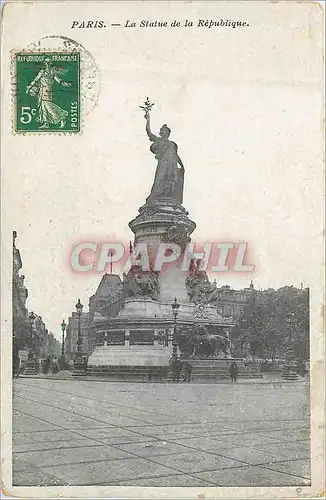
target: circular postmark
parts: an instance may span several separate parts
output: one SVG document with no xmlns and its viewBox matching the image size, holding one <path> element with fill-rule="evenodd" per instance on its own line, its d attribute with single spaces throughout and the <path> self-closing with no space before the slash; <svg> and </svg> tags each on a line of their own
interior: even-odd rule
<svg viewBox="0 0 326 500">
<path fill-rule="evenodd" d="M 79 43 L 67 37 L 59 35 L 50 35 L 42 37 L 38 42 L 31 43 L 26 50 L 35 52 L 42 51 L 60 51 L 79 52 L 80 56 L 80 87 L 82 103 L 82 113 L 84 117 L 90 114 L 98 102 L 100 90 L 100 72 L 95 60 L 91 53 L 87 50 Z"/>
</svg>

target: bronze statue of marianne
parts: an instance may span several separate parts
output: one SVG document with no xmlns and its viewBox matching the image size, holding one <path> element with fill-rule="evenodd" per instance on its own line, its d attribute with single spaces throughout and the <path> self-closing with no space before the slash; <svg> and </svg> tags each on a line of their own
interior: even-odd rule
<svg viewBox="0 0 326 500">
<path fill-rule="evenodd" d="M 182 204 L 183 200 L 184 168 L 183 164 L 178 154 L 178 149 L 177 144 L 169 140 L 171 130 L 164 124 L 161 128 L 158 137 L 151 132 L 150 123 L 150 110 L 152 106 L 147 99 L 144 107 L 146 123 L 146 131 L 149 138 L 152 142 L 150 150 L 155 156 L 158 161 L 154 182 L 151 191 L 150 195 L 147 199 L 147 202 L 158 201 L 162 198 L 169 198 L 177 204 Z"/>
</svg>

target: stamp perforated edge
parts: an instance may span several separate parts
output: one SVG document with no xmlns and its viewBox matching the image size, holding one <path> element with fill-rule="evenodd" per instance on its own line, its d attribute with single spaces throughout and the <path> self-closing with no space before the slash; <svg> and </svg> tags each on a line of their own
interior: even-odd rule
<svg viewBox="0 0 326 500">
<path fill-rule="evenodd" d="M 20 131 L 17 129 L 16 98 L 17 72 L 16 74 L 16 54 L 33 54 L 37 53 L 41 54 L 46 53 L 69 54 L 73 51 L 69 50 L 63 51 L 65 50 L 41 49 L 43 50 L 11 50 L 11 67 L 12 89 L 12 132 L 16 135 L 20 136 L 43 135 L 53 135 L 57 136 L 64 135 L 72 135 L 74 136 L 82 134 L 83 115 L 82 110 L 81 79 L 81 72 L 80 57 L 78 63 L 78 73 L 79 95 L 80 116 L 79 119 L 79 130 L 73 131 L 48 130 L 36 131 Z"/>
<path fill-rule="evenodd" d="M 26 48 L 14 49 L 10 50 L 10 69 L 11 91 L 11 131 L 13 135 L 18 136 L 46 136 L 50 135 L 55 136 L 75 136 L 82 135 L 85 124 L 85 117 L 90 113 L 83 112 L 84 106 L 82 89 L 83 89 L 84 76 L 81 63 L 82 59 L 82 52 L 85 51 L 93 60 L 96 69 L 98 72 L 98 67 L 91 53 L 80 44 L 74 40 L 61 35 L 51 35 L 41 38 L 41 40 L 52 39 L 61 39 L 69 42 L 75 44 L 75 47 L 65 50 L 61 48 L 57 49 L 53 47 L 49 48 L 45 47 L 40 48 L 39 42 L 31 42 L 30 46 Z M 79 85 L 80 107 L 80 127 L 79 131 L 63 131 L 43 130 L 42 132 L 34 131 L 25 132 L 16 130 L 16 80 L 17 76 L 16 73 L 15 56 L 19 53 L 25 53 L 29 54 L 36 53 L 42 54 L 47 52 L 67 53 L 80 52 L 79 71 Z M 98 75 L 99 90 L 100 92 L 100 79 Z M 76 46 L 81 48 L 78 51 Z M 98 97 L 97 100 L 94 107 L 97 105 Z"/>
<path fill-rule="evenodd" d="M 50 135 L 57 136 L 77 136 L 82 134 L 84 122 L 82 97 L 81 92 L 82 77 L 80 63 L 79 59 L 79 98 L 80 110 L 79 131 L 55 131 L 51 130 L 33 131 L 17 131 L 16 110 L 16 96 L 17 86 L 16 57 L 17 54 L 32 54 L 39 53 L 39 54 L 55 52 L 59 54 L 70 54 L 72 50 L 63 50 L 43 49 L 39 50 L 31 49 L 24 49 L 20 50 L 16 49 L 12 49 L 10 53 L 10 59 L 11 95 L 11 126 L 13 135 L 18 136 L 46 136 Z"/>
</svg>

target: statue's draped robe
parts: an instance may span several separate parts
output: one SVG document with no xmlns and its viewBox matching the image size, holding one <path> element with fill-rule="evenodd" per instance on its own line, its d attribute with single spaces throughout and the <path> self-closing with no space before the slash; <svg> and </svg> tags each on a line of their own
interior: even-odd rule
<svg viewBox="0 0 326 500">
<path fill-rule="evenodd" d="M 152 200 L 159 201 L 160 198 L 172 198 L 177 203 L 182 205 L 183 196 L 184 172 L 178 165 L 178 147 L 174 142 L 161 138 L 156 138 L 150 148 L 151 151 L 155 156 L 158 162 L 154 181 L 148 201 Z"/>
</svg>

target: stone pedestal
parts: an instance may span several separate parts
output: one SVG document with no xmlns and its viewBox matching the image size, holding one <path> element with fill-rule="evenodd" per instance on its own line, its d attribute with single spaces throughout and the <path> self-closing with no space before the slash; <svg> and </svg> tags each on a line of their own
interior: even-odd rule
<svg viewBox="0 0 326 500">
<path fill-rule="evenodd" d="M 35 360 L 27 360 L 25 364 L 24 373 L 26 375 L 36 375 L 38 372 Z"/>
<path fill-rule="evenodd" d="M 122 379 L 147 380 L 151 380 L 153 377 L 163 381 L 167 378 L 170 370 L 169 364 L 172 353 L 171 347 L 159 346 L 153 346 L 130 345 L 126 346 L 107 346 L 96 348 L 89 359 L 87 371 L 88 375 Z"/>
<path fill-rule="evenodd" d="M 282 378 L 285 380 L 297 380 L 299 379 L 298 370 L 298 364 L 296 360 L 295 361 L 294 353 L 292 345 L 290 345 L 286 350 L 285 357 L 285 361 L 283 370 L 282 374 Z"/>
<path fill-rule="evenodd" d="M 285 362 L 282 374 L 282 378 L 285 380 L 298 380 L 299 378 L 298 372 L 297 369 L 297 364 L 294 362 Z"/>
<path fill-rule="evenodd" d="M 180 304 L 185 304 L 189 302 L 185 283 L 186 273 L 179 268 L 175 267 L 171 267 L 163 270 L 160 274 L 160 300 L 163 304 L 165 302 L 172 303 L 172 302 L 176 296 Z"/>
<path fill-rule="evenodd" d="M 118 333 L 123 337 L 124 341 L 123 345 L 107 345 L 96 347 L 88 360 L 88 373 L 113 375 L 130 372 L 131 375 L 139 374 L 143 375 L 151 368 L 169 367 L 169 360 L 172 354 L 171 346 L 157 343 L 158 329 L 155 324 L 162 319 L 162 311 L 159 303 L 149 298 L 133 297 L 125 301 L 125 306 L 119 313 L 118 317 L 110 320 L 110 332 Z"/>
<path fill-rule="evenodd" d="M 188 218 L 188 213 L 183 206 L 168 198 L 161 198 L 159 201 L 146 204 L 139 209 L 139 213 L 136 218 L 129 222 L 129 226 L 135 235 L 135 243 L 142 242 L 150 243 L 151 241 L 155 244 L 155 240 L 164 241 L 167 231 L 173 227 L 177 228 L 180 236 L 183 229 L 188 237 L 189 237 L 196 227 L 196 224 Z"/>
<path fill-rule="evenodd" d="M 87 374 L 87 354 L 86 354 L 82 352 L 76 352 L 74 356 L 73 369 L 72 375 L 77 377 L 84 376 Z"/>
<path fill-rule="evenodd" d="M 119 312 L 118 317 L 120 319 L 127 318 L 125 319 L 136 318 L 142 319 L 149 318 L 161 317 L 161 311 L 159 303 L 149 298 L 134 297 L 129 299 L 126 299 L 124 308 Z"/>
<path fill-rule="evenodd" d="M 157 200 L 148 200 L 139 210 L 139 214 L 128 224 L 134 235 L 134 244 L 145 244 L 148 252 L 151 270 L 143 273 L 135 260 L 129 273 L 124 276 L 124 287 L 125 299 L 124 306 L 116 317 L 108 319 L 100 318 L 94 322 L 94 329 L 105 333 L 105 345 L 97 346 L 88 361 L 88 373 L 115 376 L 150 377 L 152 370 L 167 374 L 173 351 L 172 339 L 175 324 L 172 305 L 176 296 L 179 306 L 176 321 L 176 331 L 185 328 L 190 331 L 195 321 L 222 328 L 230 326 L 228 321 L 223 319 L 215 307 L 209 305 L 201 307 L 189 301 L 186 285 L 188 270 L 182 269 L 183 255 L 196 224 L 188 218 L 188 213 L 181 204 L 170 198 L 161 198 Z M 163 243 L 175 251 L 173 244 L 178 245 L 181 253 L 178 259 L 166 265 L 159 272 L 154 265 L 158 248 Z M 223 359 L 221 368 L 216 361 L 207 369 L 214 373 L 217 369 L 225 372 L 227 361 Z M 145 280 L 151 277 L 150 272 L 156 278 L 151 282 Z"/>
<path fill-rule="evenodd" d="M 168 367 L 172 351 L 170 347 L 160 346 L 151 346 L 133 345 L 128 347 L 124 346 L 110 346 L 97 347 L 88 359 L 88 369 L 96 367 L 101 369 L 116 366 L 126 367 L 130 366 Z"/>
<path fill-rule="evenodd" d="M 157 249 L 161 243 L 174 243 L 179 245 L 183 249 L 190 240 L 190 236 L 196 227 L 196 224 L 188 218 L 188 213 L 183 206 L 168 198 L 155 202 L 145 205 L 139 209 L 139 215 L 129 223 L 129 227 L 133 232 L 135 236 L 135 246 L 139 243 L 145 243 L 153 258 L 151 263 L 153 264 L 157 253 Z M 168 265 L 164 267 L 160 273 L 160 289 L 159 302 L 172 302 L 176 296 L 181 304 L 189 301 L 185 284 L 186 275 L 185 271 L 181 271 L 182 255 L 180 259 L 180 264 L 176 265 Z"/>
</svg>

